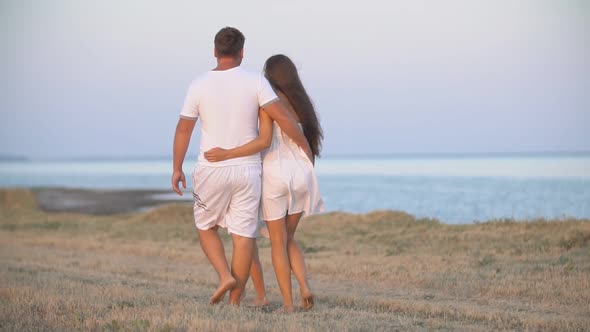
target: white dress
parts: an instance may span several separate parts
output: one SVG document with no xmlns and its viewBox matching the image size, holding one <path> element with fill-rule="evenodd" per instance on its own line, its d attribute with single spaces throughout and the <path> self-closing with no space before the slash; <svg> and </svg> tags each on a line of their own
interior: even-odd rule
<svg viewBox="0 0 590 332">
<path fill-rule="evenodd" d="M 324 205 L 320 195 L 319 188 L 313 165 L 305 153 L 291 138 L 284 134 L 277 124 L 273 121 L 273 135 L 271 145 L 263 154 L 262 188 L 261 211 L 262 219 L 266 221 L 279 219 L 286 216 L 303 212 L 303 216 L 324 212 Z M 301 124 L 298 126 L 302 129 Z"/>
</svg>

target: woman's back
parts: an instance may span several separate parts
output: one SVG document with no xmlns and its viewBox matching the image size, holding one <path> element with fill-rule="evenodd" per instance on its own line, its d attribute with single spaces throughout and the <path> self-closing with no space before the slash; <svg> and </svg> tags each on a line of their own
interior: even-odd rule
<svg viewBox="0 0 590 332">
<path fill-rule="evenodd" d="M 263 163 L 266 162 L 272 163 L 281 161 L 281 159 L 285 162 L 289 161 L 290 162 L 304 163 L 309 162 L 309 159 L 303 151 L 290 137 L 283 133 L 280 127 L 276 122 L 273 122 L 273 132 L 271 144 L 267 150 L 263 152 Z M 281 92 L 277 92 L 281 102 L 292 116 L 297 120 L 301 131 L 303 131 L 302 125 L 299 121 L 298 115 L 295 111 L 285 95 Z"/>
<path fill-rule="evenodd" d="M 262 191 L 262 202 L 261 207 L 263 220 L 274 220 L 285 216 L 285 211 L 289 214 L 304 212 L 304 215 L 317 213 L 323 211 L 323 202 L 320 197 L 319 188 L 312 163 L 304 152 L 292 139 L 285 135 L 277 124 L 273 122 L 273 134 L 270 147 L 263 154 Z M 300 123 L 299 128 L 303 130 Z"/>
</svg>

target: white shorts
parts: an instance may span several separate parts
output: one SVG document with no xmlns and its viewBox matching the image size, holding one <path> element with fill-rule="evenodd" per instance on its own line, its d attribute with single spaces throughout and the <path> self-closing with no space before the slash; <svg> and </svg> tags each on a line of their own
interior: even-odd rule
<svg viewBox="0 0 590 332">
<path fill-rule="evenodd" d="M 263 220 L 268 221 L 281 219 L 286 216 L 303 212 L 303 216 L 313 215 L 324 211 L 324 204 L 319 191 L 319 187 L 313 166 L 309 160 L 281 160 L 273 162 L 263 162 L 263 169 L 261 213 Z"/>
<path fill-rule="evenodd" d="M 193 172 L 193 195 L 195 200 L 194 209 L 194 215 L 196 227 L 201 230 L 207 230 L 217 226 L 226 227 L 229 233 L 251 238 L 256 237 L 261 191 L 261 164 L 219 167 L 196 166 Z"/>
</svg>

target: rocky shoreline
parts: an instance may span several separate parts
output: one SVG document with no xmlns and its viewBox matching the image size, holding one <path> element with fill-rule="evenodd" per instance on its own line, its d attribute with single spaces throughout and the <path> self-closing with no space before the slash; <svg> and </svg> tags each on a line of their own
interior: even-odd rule
<svg viewBox="0 0 590 332">
<path fill-rule="evenodd" d="M 128 213 L 146 210 L 167 203 L 189 203 L 193 200 L 190 192 L 180 196 L 176 195 L 172 190 L 109 190 L 84 189 L 54 188 L 38 188 L 32 190 L 35 194 L 38 206 L 44 211 L 51 212 L 72 212 L 96 215 L 109 215 L 121 213 Z"/>
</svg>

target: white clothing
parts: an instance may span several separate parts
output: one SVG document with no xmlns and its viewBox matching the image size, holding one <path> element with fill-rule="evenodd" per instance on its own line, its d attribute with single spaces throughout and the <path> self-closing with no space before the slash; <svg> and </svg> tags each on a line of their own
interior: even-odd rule
<svg viewBox="0 0 590 332">
<path fill-rule="evenodd" d="M 213 163 L 204 159 L 204 152 L 215 147 L 230 149 L 246 144 L 258 136 L 258 120 L 259 108 L 278 100 L 277 96 L 266 79 L 260 74 L 251 73 L 238 66 L 225 71 L 210 71 L 195 79 L 189 88 L 180 116 L 191 120 L 201 119 L 201 140 L 198 162 L 193 173 L 194 215 L 197 228 L 206 230 L 216 226 L 227 227 L 228 232 L 247 237 L 255 237 L 259 213 L 259 205 L 261 194 L 261 162 L 259 154 Z"/>
<path fill-rule="evenodd" d="M 258 122 L 259 108 L 278 100 L 277 96 L 266 79 L 263 75 L 249 72 L 238 66 L 224 71 L 210 71 L 195 79 L 190 86 L 180 116 L 186 118 L 195 120 L 200 117 L 201 121 L 201 138 L 198 165 L 212 167 L 220 167 L 261 163 L 259 154 L 217 162 L 209 162 L 204 157 L 204 152 L 215 147 L 230 149 L 246 144 L 258 136 Z"/>
<path fill-rule="evenodd" d="M 259 206 L 261 194 L 261 164 L 227 167 L 210 167 L 198 165 L 194 168 L 192 178 L 193 182 L 194 212 L 195 223 L 198 229 L 206 230 L 216 226 L 227 228 L 228 232 L 242 236 L 252 238 L 256 238 L 259 213 Z"/>
<path fill-rule="evenodd" d="M 323 212 L 324 205 L 320 195 L 319 188 L 313 165 L 305 153 L 292 139 L 282 132 L 279 126 L 273 121 L 273 135 L 271 145 L 263 155 L 262 186 L 262 192 L 261 209 L 262 219 L 267 221 L 279 219 L 287 215 L 303 212 L 303 216 Z"/>
</svg>

